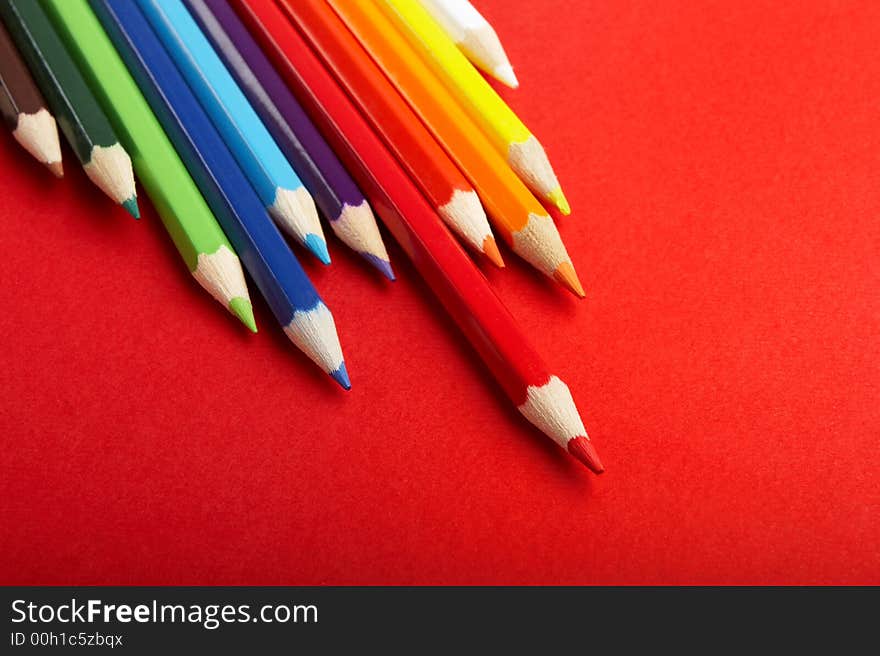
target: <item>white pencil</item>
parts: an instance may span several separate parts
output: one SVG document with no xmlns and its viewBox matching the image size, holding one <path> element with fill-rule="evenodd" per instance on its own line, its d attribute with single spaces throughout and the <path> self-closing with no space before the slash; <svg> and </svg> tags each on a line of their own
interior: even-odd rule
<svg viewBox="0 0 880 656">
<path fill-rule="evenodd" d="M 424 7 L 443 28 L 467 58 L 478 68 L 511 88 L 518 88 L 519 84 L 509 60 L 495 31 L 489 23 L 468 0 L 419 0 Z"/>
</svg>

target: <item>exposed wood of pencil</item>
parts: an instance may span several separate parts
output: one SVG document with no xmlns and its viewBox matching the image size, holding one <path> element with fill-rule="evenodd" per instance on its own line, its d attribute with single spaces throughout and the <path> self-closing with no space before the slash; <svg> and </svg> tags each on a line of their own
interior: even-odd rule
<svg viewBox="0 0 880 656">
<path fill-rule="evenodd" d="M 199 188 L 285 332 L 299 349 L 347 390 L 350 386 L 333 317 L 273 222 L 241 169 L 135 3 L 125 0 L 91 0 L 92 7 L 134 77 Z"/>
<path fill-rule="evenodd" d="M 57 177 L 63 177 L 62 157 L 56 121 L 24 62 L 21 58 L 4 25 L 0 21 L 0 112 L 5 123 L 21 146 L 31 154 L 35 159 L 43 164 Z"/>
<path fill-rule="evenodd" d="M 77 156 L 90 180 L 115 202 L 124 206 L 135 218 L 139 217 L 133 171 L 129 156 L 120 144 L 112 126 L 86 83 L 39 3 L 31 0 L 0 0 L 0 14 L 60 124 L 61 129 Z"/>
<path fill-rule="evenodd" d="M 390 17 L 449 88 L 454 91 L 460 102 L 491 139 L 496 148 L 526 185 L 543 199 L 553 204 L 564 214 L 570 214 L 570 208 L 543 147 L 513 111 L 475 69 L 443 30 L 416 0 L 370 0 L 375 2 Z"/>
<path fill-rule="evenodd" d="M 288 159 L 339 239 L 387 277 L 394 281 L 394 275 L 383 240 L 368 202 L 274 69 L 258 45 L 225 0 L 185 0 L 188 8 Z"/>
<path fill-rule="evenodd" d="M 482 252 L 499 265 L 503 264 L 483 207 L 472 187 L 380 71 L 345 27 L 324 3 L 298 2 L 292 3 L 279 3 L 320 55 L 401 162 L 450 227 L 465 243 L 478 252 Z"/>
<path fill-rule="evenodd" d="M 46 0 L 44 4 L 57 29 L 107 112 L 127 151 L 131 154 L 135 171 L 157 210 L 165 227 L 189 270 L 201 286 L 251 330 L 256 331 L 253 312 L 241 263 L 173 147 L 86 0 Z"/>
<path fill-rule="evenodd" d="M 457 243 L 436 219 L 433 210 L 323 66 L 297 31 L 291 27 L 276 5 L 255 0 L 234 0 L 234 5 L 273 57 L 276 65 L 369 197 L 381 218 L 511 399 L 527 419 L 596 473 L 601 473 L 604 468 L 586 432 L 568 387 L 548 367 L 531 346 L 507 310 Z"/>
<path fill-rule="evenodd" d="M 368 52 L 475 188 L 495 228 L 514 251 L 548 276 L 552 277 L 580 297 L 584 296 L 583 289 L 556 227 L 539 202 L 510 169 L 488 140 L 452 96 L 389 21 L 375 6 L 367 2 L 350 2 L 346 0 L 329 0 L 329 3 Z M 297 0 L 308 4 L 311 0 Z"/>
<path fill-rule="evenodd" d="M 508 57 L 494 28 L 472 4 L 469 0 L 419 0 L 423 6 L 440 25 L 470 61 L 484 72 L 512 88 L 517 88 L 519 84 Z"/>
</svg>

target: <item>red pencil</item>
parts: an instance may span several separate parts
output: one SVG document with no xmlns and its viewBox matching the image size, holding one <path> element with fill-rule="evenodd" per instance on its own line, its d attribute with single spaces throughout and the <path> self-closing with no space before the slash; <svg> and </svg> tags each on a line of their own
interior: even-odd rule
<svg viewBox="0 0 880 656">
<path fill-rule="evenodd" d="M 234 0 L 234 6 L 286 81 L 369 198 L 373 207 L 520 411 L 531 422 L 597 474 L 605 470 L 586 432 L 568 388 L 548 367 L 530 345 L 508 311 L 491 289 L 485 279 L 445 228 L 437 220 L 436 215 L 400 167 L 282 11 L 273 3 L 262 0 Z"/>
<path fill-rule="evenodd" d="M 325 65 L 337 78 L 380 136 L 413 178 L 446 223 L 469 247 L 484 254 L 496 265 L 504 266 L 483 206 L 475 190 L 448 155 L 444 151 L 340 21 L 330 24 L 318 19 L 313 6 L 297 2 L 284 7 L 323 60 Z"/>
</svg>

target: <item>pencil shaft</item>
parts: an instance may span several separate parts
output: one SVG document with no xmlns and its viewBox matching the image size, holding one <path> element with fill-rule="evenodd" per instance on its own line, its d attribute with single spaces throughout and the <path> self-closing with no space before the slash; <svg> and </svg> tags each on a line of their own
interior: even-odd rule
<svg viewBox="0 0 880 656">
<path fill-rule="evenodd" d="M 288 329 L 298 313 L 311 313 L 324 304 L 311 282 L 279 232 L 225 144 L 136 5 L 128 0 L 91 0 L 91 5 L 141 89 L 205 198 L 282 327 Z M 330 337 L 332 349 L 338 350 L 338 340 L 334 332 Z M 338 369 L 338 362 L 330 370 Z"/>
<path fill-rule="evenodd" d="M 385 247 L 371 211 L 364 196 L 245 27 L 225 0 L 186 0 L 186 5 L 249 100 L 315 200 L 318 207 L 328 219 L 336 235 L 390 278 L 394 278 Z"/>
<path fill-rule="evenodd" d="M 136 0 L 157 35 L 231 149 L 264 204 L 284 228 L 325 262 L 329 263 L 325 241 L 313 200 L 243 93 L 229 73 L 181 0 Z"/>
<path fill-rule="evenodd" d="M 437 74 L 459 93 L 459 97 L 475 118 L 482 125 L 501 153 L 506 153 L 510 143 L 526 141 L 531 135 L 530 131 L 505 103 L 473 69 L 451 41 L 416 0 L 374 0 L 398 26 Z"/>
<path fill-rule="evenodd" d="M 130 153 L 138 176 L 158 211 L 162 221 L 188 268 L 202 285 L 221 303 L 235 313 L 246 324 L 253 325 L 253 318 L 243 273 L 239 261 L 227 239 L 115 49 L 88 4 L 86 0 L 45 0 L 45 6 L 106 110 L 126 150 Z"/>
<path fill-rule="evenodd" d="M 5 21 L 59 122 L 61 129 L 91 181 L 116 202 L 123 205 L 135 218 L 139 218 L 134 178 L 130 158 L 120 144 L 109 121 L 46 14 L 36 0 L 0 0 L 0 13 Z"/>
<path fill-rule="evenodd" d="M 441 26 L 462 52 L 475 66 L 511 87 L 515 88 L 519 85 L 509 60 L 493 27 L 468 0 L 419 0 L 422 5 Z"/>
<path fill-rule="evenodd" d="M 45 100 L 36 85 L 4 25 L 0 22 L 0 85 L 2 92 L 0 99 L 4 119 L 11 130 L 15 129 L 19 114 L 33 114 L 47 107 Z"/>
<path fill-rule="evenodd" d="M 457 221 L 455 213 L 447 210 L 457 193 L 473 195 L 474 189 L 377 67 L 357 41 L 323 1 L 299 0 L 278 3 L 297 26 L 367 117 L 373 128 L 382 138 L 447 222 L 466 242 L 478 251 L 482 251 L 484 241 L 492 236 L 483 208 L 478 205 L 479 223 L 476 227 Z"/>
<path fill-rule="evenodd" d="M 109 147 L 119 142 L 108 120 L 51 24 L 39 3 L 33 0 L 0 0 L 0 13 L 48 101 L 68 141 L 82 164 L 90 163 L 93 146 Z"/>
<path fill-rule="evenodd" d="M 58 175 L 62 172 L 61 154 L 56 121 L 51 114 L 46 102 L 2 21 L 0 21 L 0 112 L 5 123 L 19 143 L 39 161 L 51 168 Z"/>
<path fill-rule="evenodd" d="M 393 84 L 474 187 L 481 199 L 496 230 L 514 251 L 548 276 L 555 277 L 560 266 L 566 271 L 574 269 L 556 227 L 541 205 L 508 166 L 468 115 L 381 11 L 368 1 L 329 0 L 329 4 L 358 39 L 384 74 Z"/>
<path fill-rule="evenodd" d="M 529 344 L 509 313 L 461 248 L 437 220 L 433 211 L 392 156 L 319 61 L 298 32 L 292 28 L 275 5 L 254 0 L 233 0 L 236 9 L 273 56 L 273 61 L 298 96 L 371 200 L 379 215 L 512 400 L 526 418 L 596 471 L 603 469 L 587 436 L 567 387 L 549 369 Z M 545 414 L 533 412 L 538 406 Z"/>
<path fill-rule="evenodd" d="M 300 177 L 313 194 L 321 210 L 332 220 L 338 218 L 344 203 L 356 205 L 364 200 L 364 196 L 314 126 L 298 102 L 272 67 L 265 55 L 238 19 L 234 12 L 225 0 L 187 0 L 187 6 L 251 102 L 280 146 L 287 145 L 284 150 Z"/>
<path fill-rule="evenodd" d="M 399 28 L 434 71 L 455 94 L 473 119 L 490 138 L 498 151 L 526 184 L 537 193 L 555 204 L 566 215 L 570 210 L 542 146 L 514 112 L 475 69 L 417 0 L 373 0 Z"/>
</svg>

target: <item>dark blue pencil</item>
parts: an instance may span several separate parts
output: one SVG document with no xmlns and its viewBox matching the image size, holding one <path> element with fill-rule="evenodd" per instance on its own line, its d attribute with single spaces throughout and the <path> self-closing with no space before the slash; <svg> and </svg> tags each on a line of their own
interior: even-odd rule
<svg viewBox="0 0 880 656">
<path fill-rule="evenodd" d="M 137 5 L 129 0 L 90 0 L 91 5 L 205 198 L 288 337 L 311 359 L 347 390 L 350 385 L 332 315 L 268 215 L 264 206 L 198 101 L 190 89 Z"/>
</svg>

